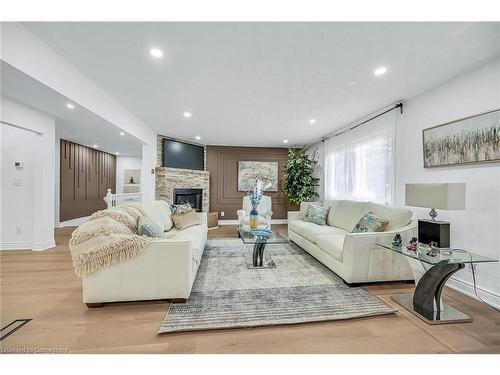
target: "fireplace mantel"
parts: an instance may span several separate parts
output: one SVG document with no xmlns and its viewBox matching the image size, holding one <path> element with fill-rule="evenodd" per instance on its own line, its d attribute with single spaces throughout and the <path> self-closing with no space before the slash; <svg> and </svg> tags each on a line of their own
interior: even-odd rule
<svg viewBox="0 0 500 375">
<path fill-rule="evenodd" d="M 203 189 L 202 212 L 209 212 L 209 179 L 210 173 L 206 171 L 183 169 L 164 167 L 156 167 L 155 171 L 156 177 L 156 199 L 166 200 L 171 205 L 173 202 L 173 191 L 175 188 L 180 189 Z"/>
</svg>

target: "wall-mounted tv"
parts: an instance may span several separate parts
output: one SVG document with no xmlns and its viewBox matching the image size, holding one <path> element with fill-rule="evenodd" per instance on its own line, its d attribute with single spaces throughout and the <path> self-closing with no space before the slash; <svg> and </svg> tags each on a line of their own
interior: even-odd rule
<svg viewBox="0 0 500 375">
<path fill-rule="evenodd" d="M 204 170 L 204 150 L 203 146 L 186 143 L 164 138 L 163 141 L 163 166 L 166 167 L 179 168 L 197 170 Z"/>
</svg>

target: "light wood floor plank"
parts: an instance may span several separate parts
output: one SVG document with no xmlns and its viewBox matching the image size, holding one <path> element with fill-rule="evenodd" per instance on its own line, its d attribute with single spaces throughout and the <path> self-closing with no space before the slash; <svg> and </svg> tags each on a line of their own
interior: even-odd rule
<svg viewBox="0 0 500 375">
<path fill-rule="evenodd" d="M 32 318 L 32 321 L 0 343 L 3 351 L 19 348 L 38 348 L 42 351 L 57 349 L 73 353 L 500 353 L 500 314 L 481 303 L 450 289 L 445 290 L 445 298 L 457 307 L 473 317 L 473 323 L 435 326 L 430 326 L 400 307 L 390 299 L 390 294 L 409 292 L 415 287 L 411 284 L 395 283 L 370 285 L 365 288 L 399 311 L 396 314 L 355 320 L 257 328 L 157 335 L 157 331 L 168 308 L 168 303 L 163 301 L 151 302 L 109 304 L 100 309 L 88 309 L 81 301 L 81 281 L 74 273 L 67 243 L 74 228 L 56 228 L 56 248 L 42 252 L 20 251 L 0 251 L 1 273 L 0 280 L 1 314 L 0 318 L 2 327 L 17 318 Z M 235 226 L 222 226 L 209 232 L 209 237 L 236 237 Z M 286 235 L 286 225 L 282 225 L 279 230 Z"/>
</svg>

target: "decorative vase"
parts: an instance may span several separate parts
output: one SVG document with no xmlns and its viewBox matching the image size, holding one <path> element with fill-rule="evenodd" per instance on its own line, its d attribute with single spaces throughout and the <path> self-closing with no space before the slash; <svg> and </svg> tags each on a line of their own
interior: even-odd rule
<svg viewBox="0 0 500 375">
<path fill-rule="evenodd" d="M 257 208 L 252 208 L 251 212 L 250 210 L 249 225 L 251 229 L 256 229 L 258 224 L 258 211 L 255 209 Z"/>
</svg>

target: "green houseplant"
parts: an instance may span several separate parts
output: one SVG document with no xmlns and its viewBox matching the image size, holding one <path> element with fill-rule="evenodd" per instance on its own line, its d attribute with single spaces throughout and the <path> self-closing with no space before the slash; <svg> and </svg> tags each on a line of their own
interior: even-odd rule
<svg viewBox="0 0 500 375">
<path fill-rule="evenodd" d="M 293 148 L 289 149 L 288 158 L 283 170 L 283 192 L 287 197 L 292 206 L 297 207 L 304 201 L 310 200 L 319 196 L 315 189 L 319 186 L 319 178 L 313 176 L 317 161 L 310 158 L 307 152 L 308 148 L 304 146 L 300 148 Z"/>
</svg>

